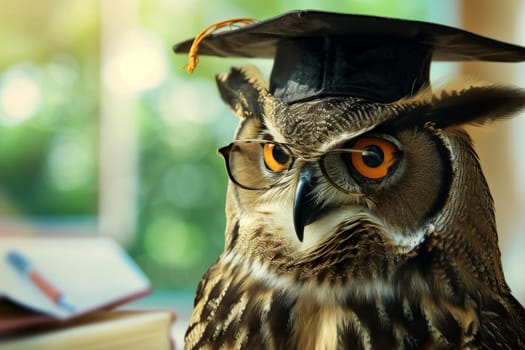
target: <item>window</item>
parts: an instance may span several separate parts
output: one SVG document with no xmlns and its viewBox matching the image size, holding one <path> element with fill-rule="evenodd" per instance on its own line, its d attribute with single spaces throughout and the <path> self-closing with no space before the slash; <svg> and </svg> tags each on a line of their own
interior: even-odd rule
<svg viewBox="0 0 525 350">
<path fill-rule="evenodd" d="M 97 215 L 99 88 L 99 37 L 100 23 L 99 8 L 97 2 L 43 0 L 36 3 L 27 1 L 3 4 L 0 14 L 0 45 L 2 52 L 0 59 L 0 224 L 3 231 L 25 231 L 29 225 L 41 231 L 55 231 L 73 227 L 78 231 L 92 230 Z"/>
</svg>

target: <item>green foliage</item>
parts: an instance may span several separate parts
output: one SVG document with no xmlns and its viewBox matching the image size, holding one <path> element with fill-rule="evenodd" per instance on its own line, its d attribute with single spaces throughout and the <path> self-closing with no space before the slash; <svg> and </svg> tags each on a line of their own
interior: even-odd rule
<svg viewBox="0 0 525 350">
<path fill-rule="evenodd" d="M 98 117 L 99 94 L 97 77 L 99 52 L 98 47 L 99 28 L 98 7 L 93 3 L 74 1 L 26 1 L 3 3 L 0 15 L 0 45 L 3 53 L 0 59 L 0 88 L 2 92 L 0 103 L 0 217 L 92 216 L 96 214 L 97 189 Z M 41 16 L 48 11 L 54 16 Z M 35 110 L 30 110 L 32 104 Z"/>
</svg>

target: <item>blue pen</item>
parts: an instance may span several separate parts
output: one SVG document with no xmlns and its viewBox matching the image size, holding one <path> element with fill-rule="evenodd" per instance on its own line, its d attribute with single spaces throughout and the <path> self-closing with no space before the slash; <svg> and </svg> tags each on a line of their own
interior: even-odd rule
<svg viewBox="0 0 525 350">
<path fill-rule="evenodd" d="M 63 293 L 49 282 L 39 271 L 35 269 L 27 258 L 19 252 L 15 251 L 9 251 L 7 255 L 7 261 L 20 273 L 27 277 L 32 284 L 34 285 L 52 301 L 57 305 L 71 312 L 74 312 L 74 308 L 71 304 L 67 302 Z"/>
</svg>

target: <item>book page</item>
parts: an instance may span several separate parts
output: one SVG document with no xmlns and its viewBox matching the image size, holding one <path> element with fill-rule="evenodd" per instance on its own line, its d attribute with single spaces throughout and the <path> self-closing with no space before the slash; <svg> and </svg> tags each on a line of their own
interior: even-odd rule
<svg viewBox="0 0 525 350">
<path fill-rule="evenodd" d="M 115 310 L 108 312 L 98 312 L 70 321 L 41 328 L 39 331 L 23 337 L 14 337 L 0 342 L 0 350 L 61 349 L 109 349 L 113 350 L 152 349 L 157 350 L 166 349 L 173 349 L 174 345 L 171 332 L 175 316 L 170 311 L 154 310 L 131 311 L 127 310 Z"/>
<path fill-rule="evenodd" d="M 4 296 L 21 305 L 52 316 L 64 319 L 109 305 L 125 301 L 147 293 L 150 288 L 149 281 L 122 248 L 109 238 L 101 237 L 71 237 L 0 237 L 0 296 Z M 32 267 L 47 279 L 49 283 L 62 292 L 68 303 L 73 306 L 74 310 L 68 310 L 56 304 L 24 274 L 14 268 L 7 260 L 7 253 L 14 250 L 29 259 Z"/>
</svg>

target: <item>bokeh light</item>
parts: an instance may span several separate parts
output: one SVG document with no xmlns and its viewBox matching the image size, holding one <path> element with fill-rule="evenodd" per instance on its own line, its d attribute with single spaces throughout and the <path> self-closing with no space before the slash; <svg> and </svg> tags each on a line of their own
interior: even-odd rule
<svg viewBox="0 0 525 350">
<path fill-rule="evenodd" d="M 144 232 L 144 248 L 148 257 L 157 263 L 180 268 L 187 268 L 194 267 L 203 258 L 205 242 L 205 234 L 197 227 L 183 220 L 177 219 L 176 217 L 167 215 L 153 219 Z"/>
<path fill-rule="evenodd" d="M 151 32 L 144 29 L 136 29 L 129 32 L 111 48 L 105 64 L 102 68 L 103 79 L 106 87 L 113 93 L 120 95 L 129 95 L 143 92 L 156 87 L 166 79 L 168 70 L 166 54 L 166 44 L 158 36 Z"/>
<path fill-rule="evenodd" d="M 207 192 L 209 191 L 206 175 L 214 172 L 207 164 L 189 163 L 180 163 L 175 165 L 164 174 L 163 181 L 164 192 L 167 198 L 175 207 L 184 208 L 190 208 L 200 206 L 202 202 L 209 200 Z"/>
<path fill-rule="evenodd" d="M 3 76 L 0 82 L 0 123 L 7 126 L 16 125 L 26 120 L 34 115 L 37 111 L 40 105 L 42 94 L 39 79 L 39 70 L 31 64 L 19 64 L 9 69 Z"/>
<path fill-rule="evenodd" d="M 211 123 L 215 122 L 218 116 L 218 112 L 223 106 L 218 96 L 217 88 L 207 80 L 196 78 L 190 80 L 174 79 L 161 93 L 158 100 L 160 113 L 166 123 L 170 124 L 175 123 L 181 119 L 187 121 L 198 123 Z"/>
<path fill-rule="evenodd" d="M 91 174 L 90 169 L 94 168 L 95 158 L 94 151 L 87 136 L 76 130 L 61 130 L 53 139 L 50 145 L 50 148 L 47 154 L 46 165 L 46 173 L 51 185 L 59 190 L 64 191 L 70 190 L 84 185 L 91 180 Z"/>
</svg>

